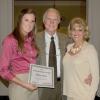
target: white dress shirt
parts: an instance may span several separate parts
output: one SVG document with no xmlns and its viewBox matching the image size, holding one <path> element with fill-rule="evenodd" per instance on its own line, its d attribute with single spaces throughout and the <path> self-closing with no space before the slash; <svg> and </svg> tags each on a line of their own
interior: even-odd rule
<svg viewBox="0 0 100 100">
<path fill-rule="evenodd" d="M 56 33 L 53 35 L 56 48 L 56 52 L 57 66 L 57 77 L 59 78 L 61 73 L 60 70 L 60 55 L 59 42 L 57 35 L 57 33 Z M 45 34 L 45 39 L 46 49 L 45 47 L 46 51 L 46 66 L 48 66 L 49 62 L 49 51 L 51 39 L 51 35 L 49 35 L 46 31 Z"/>
</svg>

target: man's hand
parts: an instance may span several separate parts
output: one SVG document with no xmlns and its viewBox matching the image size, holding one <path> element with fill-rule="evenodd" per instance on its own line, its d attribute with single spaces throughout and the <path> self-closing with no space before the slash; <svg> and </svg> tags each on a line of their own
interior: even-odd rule
<svg viewBox="0 0 100 100">
<path fill-rule="evenodd" d="M 91 72 L 84 81 L 86 84 L 90 86 L 92 81 L 92 77 Z"/>
</svg>

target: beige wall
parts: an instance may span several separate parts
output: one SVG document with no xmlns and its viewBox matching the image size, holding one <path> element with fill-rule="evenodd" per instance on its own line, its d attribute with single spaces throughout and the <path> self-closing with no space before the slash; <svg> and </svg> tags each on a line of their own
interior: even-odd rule
<svg viewBox="0 0 100 100">
<path fill-rule="evenodd" d="M 100 70 L 100 0 L 87 0 L 87 15 L 89 27 L 91 34 L 91 40 L 90 38 L 91 41 L 95 46 L 98 52 L 99 62 L 99 72 Z M 100 98 L 100 81 L 99 83 L 99 87 L 98 88 L 97 94 Z"/>
</svg>

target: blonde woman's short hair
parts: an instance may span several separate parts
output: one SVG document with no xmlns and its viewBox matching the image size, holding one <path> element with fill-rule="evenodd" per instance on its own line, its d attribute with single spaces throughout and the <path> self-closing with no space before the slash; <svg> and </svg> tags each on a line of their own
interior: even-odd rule
<svg viewBox="0 0 100 100">
<path fill-rule="evenodd" d="M 76 17 L 78 18 L 73 18 L 69 24 L 68 29 L 68 35 L 71 36 L 71 32 L 75 24 L 77 24 L 81 27 L 82 27 L 85 33 L 84 38 L 85 40 L 89 40 L 89 32 L 87 24 L 85 20 L 81 18 L 80 18 Z"/>
</svg>

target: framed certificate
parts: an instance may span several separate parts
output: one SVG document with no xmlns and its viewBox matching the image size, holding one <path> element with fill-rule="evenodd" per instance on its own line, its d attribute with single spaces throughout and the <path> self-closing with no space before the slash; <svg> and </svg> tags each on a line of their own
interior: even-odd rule
<svg viewBox="0 0 100 100">
<path fill-rule="evenodd" d="M 31 83 L 35 84 L 39 87 L 43 87 L 54 88 L 54 68 L 53 67 L 41 66 L 43 65 L 30 64 L 29 77 L 29 83 Z"/>
</svg>

